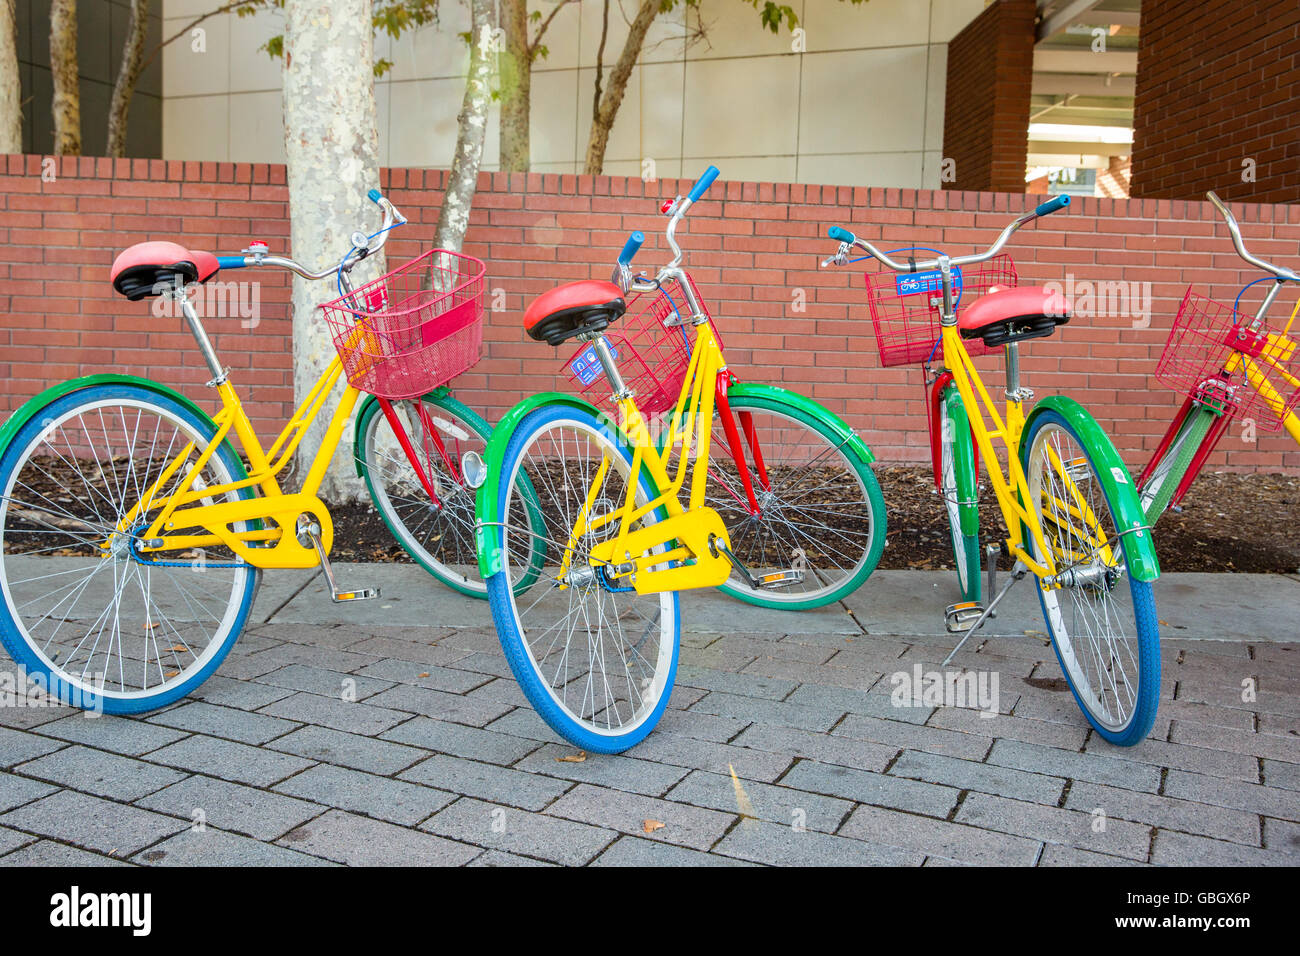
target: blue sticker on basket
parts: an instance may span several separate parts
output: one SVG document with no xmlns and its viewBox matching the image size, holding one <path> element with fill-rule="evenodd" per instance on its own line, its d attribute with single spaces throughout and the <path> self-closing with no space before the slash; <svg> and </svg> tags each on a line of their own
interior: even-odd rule
<svg viewBox="0 0 1300 956">
<path fill-rule="evenodd" d="M 937 269 L 923 272 L 898 274 L 896 278 L 896 291 L 898 296 L 906 296 L 932 292 L 940 292 L 942 288 L 942 272 Z M 953 283 L 953 293 L 961 292 L 962 284 L 962 279 L 960 267 L 951 268 Z"/>
<path fill-rule="evenodd" d="M 579 354 L 571 363 L 571 368 L 580 384 L 585 386 L 594 383 L 602 371 L 599 358 L 594 347 L 588 347 Z M 617 359 L 619 350 L 611 344 L 610 351 L 613 357 Z"/>
</svg>

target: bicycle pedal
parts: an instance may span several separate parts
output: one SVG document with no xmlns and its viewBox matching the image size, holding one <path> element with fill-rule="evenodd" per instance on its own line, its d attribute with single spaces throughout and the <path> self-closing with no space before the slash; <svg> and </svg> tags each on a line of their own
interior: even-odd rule
<svg viewBox="0 0 1300 956">
<path fill-rule="evenodd" d="M 980 617 L 984 611 L 983 605 L 978 602 L 961 602 L 950 606 L 946 609 L 945 620 L 946 628 L 949 633 L 962 633 L 968 630 Z"/>
<path fill-rule="evenodd" d="M 755 579 L 759 587 L 766 590 L 773 590 L 800 584 L 804 581 L 804 571 L 796 569 L 787 570 L 755 575 Z"/>
<path fill-rule="evenodd" d="M 377 588 L 364 588 L 353 591 L 333 592 L 331 596 L 334 603 L 343 603 L 373 599 L 380 597 L 380 590 Z"/>
<path fill-rule="evenodd" d="M 332 566 L 321 539 L 320 527 L 315 522 L 299 522 L 299 535 L 308 539 L 315 548 L 333 603 L 344 603 L 373 599 L 380 597 L 380 588 L 365 588 L 350 590 L 341 590 L 336 581 Z"/>
</svg>

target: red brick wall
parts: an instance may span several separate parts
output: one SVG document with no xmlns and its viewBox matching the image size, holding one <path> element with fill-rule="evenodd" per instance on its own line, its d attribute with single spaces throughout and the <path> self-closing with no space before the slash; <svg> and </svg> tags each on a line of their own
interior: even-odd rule
<svg viewBox="0 0 1300 956">
<path fill-rule="evenodd" d="M 813 395 L 859 428 L 884 461 L 923 460 L 926 440 L 919 369 L 880 369 L 859 267 L 818 271 L 818 258 L 834 252 L 823 227 L 840 222 L 887 248 L 923 244 L 959 253 L 986 246 L 1029 199 L 1005 194 L 719 182 L 692 211 L 680 234 L 692 270 L 726 340 L 730 365 L 742 378 L 777 383 Z M 53 381 L 98 370 L 123 369 L 175 384 L 211 408 L 206 371 L 179 319 L 152 316 L 149 302 L 130 303 L 111 292 L 106 273 L 117 250 L 140 240 L 183 237 L 194 248 L 236 252 L 255 236 L 286 252 L 286 189 L 282 166 L 63 159 L 54 183 L 41 180 L 39 157 L 12 157 L 0 188 L 0 309 L 0 409 L 11 408 Z M 1054 337 L 1024 346 L 1026 380 L 1040 396 L 1064 390 L 1092 409 L 1134 466 L 1154 447 L 1178 400 L 1150 377 L 1178 303 L 1189 281 L 1227 302 L 1248 278 L 1209 205 L 1200 203 L 1084 199 L 1016 235 L 1009 247 L 1024 282 L 1062 280 L 1149 281 L 1154 293 L 1151 327 L 1135 330 L 1129 317 L 1077 318 Z M 648 237 L 637 263 L 648 269 L 666 261 L 658 199 L 690 188 L 686 182 L 596 177 L 483 174 L 465 250 L 488 262 L 489 303 L 498 289 L 505 307 L 487 316 L 485 359 L 455 384 L 459 395 L 494 421 L 526 392 L 565 386 L 556 376 L 563 354 L 525 337 L 519 318 L 526 301 L 558 282 L 606 275 L 629 230 L 642 228 Z M 222 276 L 263 281 L 261 323 L 244 330 L 237 318 L 208 322 L 219 353 L 248 397 L 260 433 L 269 438 L 291 409 L 288 286 L 282 275 L 249 271 Z M 397 169 L 384 174 L 384 189 L 412 220 L 388 245 L 394 261 L 426 249 L 435 226 L 444 172 Z M 1238 206 L 1247 240 L 1264 256 L 1295 263 L 1300 252 L 1300 206 Z M 1249 445 L 1233 436 L 1214 463 L 1241 469 L 1300 470 L 1300 448 L 1273 435 Z M 998 360 L 986 357 L 990 388 L 1001 387 Z M 805 290 L 806 310 L 796 309 L 797 290 Z"/>
<path fill-rule="evenodd" d="M 948 46 L 943 158 L 955 161 L 955 179 L 944 183 L 945 188 L 984 191 L 1024 192 L 1032 79 L 1036 0 L 997 0 L 962 30 Z"/>
<path fill-rule="evenodd" d="M 1295 202 L 1300 199 L 1300 139 L 1295 116 L 1300 106 L 1300 3 L 1271 0 L 1143 0 L 1135 108 L 1132 196 L 1200 200 L 1210 188 L 1226 199 L 1256 202 Z M 1255 181 L 1243 180 L 1243 161 L 1254 160 Z"/>
</svg>

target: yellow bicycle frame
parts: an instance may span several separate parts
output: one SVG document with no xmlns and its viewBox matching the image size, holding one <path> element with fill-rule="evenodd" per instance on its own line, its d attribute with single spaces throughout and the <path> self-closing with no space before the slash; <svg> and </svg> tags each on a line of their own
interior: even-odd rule
<svg viewBox="0 0 1300 956">
<path fill-rule="evenodd" d="M 320 564 L 316 550 L 299 542 L 295 528 L 300 515 L 310 515 L 320 524 L 322 542 L 327 554 L 332 544 L 332 522 L 327 508 L 316 495 L 360 393 L 348 384 L 298 493 L 285 494 L 276 479 L 292 459 L 309 426 L 319 414 L 342 374 L 341 361 L 335 356 L 270 448 L 264 450 L 232 384 L 228 380 L 216 386 L 223 407 L 213 418 L 218 431 L 191 463 L 197 444 L 191 441 L 174 457 L 117 526 L 119 534 L 144 525 L 135 536 L 142 539 L 141 555 L 224 546 L 248 564 L 263 568 L 312 568 Z M 247 478 L 220 485 L 197 484 L 206 464 L 232 433 L 249 465 Z M 212 501 L 234 491 L 257 486 L 261 495 L 234 501 Z M 190 467 L 171 492 L 159 498 L 159 492 L 185 465 Z"/>
<path fill-rule="evenodd" d="M 568 570 L 576 544 L 583 535 L 617 522 L 617 535 L 591 549 L 591 564 L 605 566 L 604 571 L 614 580 L 628 579 L 639 594 L 716 586 L 728 579 L 731 563 L 710 544 L 714 537 L 729 549 L 730 543 L 722 518 L 704 504 L 717 376 L 726 363 L 710 322 L 695 325 L 696 336 L 683 386 L 670 421 L 668 436 L 661 449 L 656 448 L 648 425 L 632 395 L 619 399 L 619 406 L 633 455 L 625 499 L 619 509 L 593 517 L 592 510 L 612 462 L 607 453 L 602 460 L 573 527 L 560 568 L 561 579 Z M 638 479 L 644 468 L 658 494 L 643 505 L 635 504 Z M 689 451 L 696 447 L 688 504 L 684 509 L 678 495 L 686 482 Z M 667 517 L 633 531 L 631 525 L 662 508 Z M 677 446 L 681 451 L 674 476 L 668 475 L 670 457 Z"/>
<path fill-rule="evenodd" d="M 1010 554 L 1040 579 L 1057 575 L 1055 556 L 1046 543 L 1039 508 L 1029 507 L 1030 491 L 1019 453 L 1025 419 L 1021 401 L 1007 397 L 1005 415 L 999 414 L 973 363 L 956 326 L 943 326 L 941 336 L 945 364 L 952 376 L 967 412 L 972 432 L 986 467 L 1008 530 L 1007 546 Z M 1107 536 L 1087 502 L 1068 474 L 1068 463 L 1059 461 L 1053 453 L 1051 462 L 1071 500 L 1057 502 L 1061 509 L 1088 530 L 1082 534 L 1078 527 L 1071 530 L 1075 535 L 1092 543 L 1107 564 L 1112 563 L 1111 547 Z M 993 439 L 1000 439 L 1006 453 L 1008 470 L 1004 473 Z M 1044 559 L 1040 562 L 1028 552 L 1023 531 L 1026 527 L 1037 552 Z M 986 423 L 985 414 L 992 423 L 992 428 Z"/>
<path fill-rule="evenodd" d="M 1256 361 L 1240 352 L 1234 352 L 1224 370 L 1233 373 L 1243 366 L 1248 382 L 1261 396 L 1272 412 L 1282 419 L 1283 427 L 1296 443 L 1300 445 L 1300 418 L 1293 412 L 1286 410 L 1285 400 L 1267 379 L 1264 371 L 1256 363 L 1261 362 L 1273 369 L 1275 373 L 1293 388 L 1300 388 L 1300 381 L 1281 363 L 1290 360 L 1297 346 L 1296 342 L 1288 336 L 1300 310 L 1299 300 L 1284 328 L 1278 333 L 1267 333 L 1268 343 Z"/>
</svg>

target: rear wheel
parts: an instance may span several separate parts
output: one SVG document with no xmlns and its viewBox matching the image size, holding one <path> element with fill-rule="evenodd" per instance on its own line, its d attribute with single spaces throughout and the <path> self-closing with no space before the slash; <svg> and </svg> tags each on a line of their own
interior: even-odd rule
<svg viewBox="0 0 1300 956">
<path fill-rule="evenodd" d="M 735 572 L 721 587 L 725 593 L 755 605 L 793 610 L 816 608 L 838 600 L 858 589 L 876 567 L 885 543 L 886 524 L 884 499 L 868 460 L 832 426 L 795 404 L 773 397 L 738 394 L 728 396 L 744 453 L 739 466 L 731 455 L 720 418 L 715 416 L 705 500 L 724 520 L 735 556 L 755 573 L 804 567 L 803 583 L 777 590 L 754 589 Z M 754 514 L 742 480 L 742 467 L 747 473 L 759 508 Z"/>
<path fill-rule="evenodd" d="M 430 574 L 453 589 L 472 597 L 486 598 L 486 586 L 478 571 L 476 543 L 475 490 L 466 484 L 460 472 L 461 456 L 468 451 L 483 455 L 492 430 L 477 413 L 444 391 L 436 391 L 416 400 L 393 402 L 392 407 L 439 499 L 433 503 L 378 401 L 368 403 L 357 423 L 356 457 L 374 505 L 392 534 L 407 554 Z M 535 580 L 541 554 L 532 557 L 533 577 L 522 579 L 523 587 Z M 535 507 L 524 511 L 524 519 L 538 518 Z M 417 402 L 425 406 L 421 416 Z"/>
<path fill-rule="evenodd" d="M 1108 486 L 1099 478 L 1099 457 L 1060 414 L 1049 410 L 1036 416 L 1021 447 L 1029 491 L 1028 507 L 1038 513 L 1061 586 L 1047 587 L 1039 580 L 1039 596 L 1045 623 L 1060 665 L 1076 699 L 1097 732 L 1112 744 L 1133 745 L 1141 741 L 1153 726 L 1159 694 L 1160 670 L 1158 624 L 1151 583 L 1135 579 L 1129 572 L 1130 533 L 1120 534 Z M 1043 559 L 1030 535 L 1026 548 L 1038 561 Z"/>
<path fill-rule="evenodd" d="M 956 388 L 950 386 L 940 400 L 940 431 L 941 453 L 939 491 L 943 498 L 949 525 L 959 589 L 963 601 L 977 602 L 981 600 L 981 561 L 979 537 L 978 484 L 972 436 L 965 407 Z"/>
<path fill-rule="evenodd" d="M 66 703 L 119 715 L 158 709 L 190 693 L 220 665 L 246 624 L 260 573 L 222 547 L 144 553 L 142 535 L 158 514 L 158 504 L 147 504 L 136 517 L 126 520 L 141 501 L 162 502 L 198 465 L 198 458 L 216 432 L 211 420 L 167 396 L 136 385 L 101 385 L 75 391 L 52 402 L 22 427 L 0 454 L 0 638 L 17 663 Z M 189 486 L 196 491 L 247 476 L 231 446 L 222 443 Z M 198 499 L 197 505 L 231 502 L 254 495 L 248 488 Z M 165 469 L 183 455 L 179 468 L 156 489 Z"/>
<path fill-rule="evenodd" d="M 1216 412 L 1194 403 L 1184 418 L 1168 448 L 1151 469 L 1139 492 L 1142 509 L 1148 525 L 1153 526 L 1168 506 L 1217 416 Z"/>
</svg>

